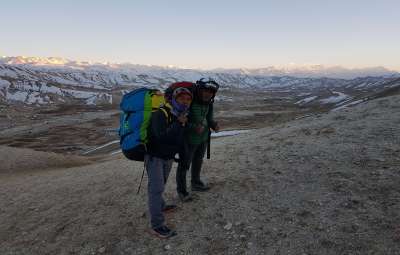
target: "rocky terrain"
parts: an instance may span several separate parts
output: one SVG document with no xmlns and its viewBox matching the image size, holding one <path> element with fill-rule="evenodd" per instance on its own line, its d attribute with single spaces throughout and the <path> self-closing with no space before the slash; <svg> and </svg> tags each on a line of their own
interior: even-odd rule
<svg viewBox="0 0 400 255">
<path fill-rule="evenodd" d="M 119 154 L 94 158 L 66 154 L 66 150 L 61 149 L 62 155 L 19 148 L 1 147 L 0 196 L 0 254 L 335 254 L 397 254 L 400 249 L 400 107 L 400 96 L 396 88 L 350 106 L 331 111 L 301 112 L 283 121 L 271 122 L 269 126 L 236 136 L 215 139 L 212 143 L 212 159 L 205 162 L 204 175 L 213 188 L 208 192 L 195 194 L 196 200 L 191 203 L 182 204 L 177 201 L 173 171 L 168 182 L 166 200 L 178 203 L 179 210 L 167 216 L 167 222 L 177 230 L 178 235 L 168 240 L 159 240 L 148 233 L 148 218 L 146 206 L 146 176 L 140 193 L 136 194 L 143 167 L 141 163 L 129 161 Z M 24 114 L 31 116 L 28 109 L 13 109 L 21 114 L 19 123 L 25 122 L 30 127 L 35 124 L 32 138 L 39 137 L 46 115 L 37 114 L 37 121 L 23 119 Z M 267 111 L 261 100 L 251 109 L 242 108 L 231 115 L 240 118 L 247 114 L 256 117 L 260 110 Z M 19 132 L 25 133 L 25 126 L 16 125 L 12 131 L 2 130 L 3 138 Z M 102 120 L 106 110 L 93 118 Z M 57 122 L 69 119 L 56 117 Z"/>
</svg>

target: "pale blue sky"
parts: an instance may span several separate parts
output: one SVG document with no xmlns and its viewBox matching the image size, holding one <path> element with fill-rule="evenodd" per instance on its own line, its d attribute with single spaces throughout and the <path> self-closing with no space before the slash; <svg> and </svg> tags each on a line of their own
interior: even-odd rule
<svg viewBox="0 0 400 255">
<path fill-rule="evenodd" d="M 330 1 L 316 0 L 245 1 L 209 0 L 196 1 L 182 0 L 113 1 L 35 0 L 15 0 L 0 2 L 0 55 L 51 56 L 57 56 L 80 60 L 126 62 L 141 64 L 170 65 L 194 68 L 237 67 L 253 68 L 274 65 L 286 65 L 290 63 L 307 64 L 342 65 L 348 67 L 385 66 L 400 71 L 400 0 L 334 0 Z"/>
</svg>

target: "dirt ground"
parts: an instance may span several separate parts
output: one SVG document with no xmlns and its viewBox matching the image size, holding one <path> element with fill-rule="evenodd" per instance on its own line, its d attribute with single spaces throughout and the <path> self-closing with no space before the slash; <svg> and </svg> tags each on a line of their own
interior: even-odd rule
<svg viewBox="0 0 400 255">
<path fill-rule="evenodd" d="M 182 204 L 177 201 L 173 170 L 167 185 L 166 200 L 178 203 L 179 210 L 167 215 L 167 223 L 178 231 L 177 236 L 167 240 L 159 240 L 148 233 L 149 222 L 146 201 L 146 176 L 140 194 L 136 194 L 143 167 L 140 163 L 128 161 L 119 154 L 90 165 L 54 168 L 50 163 L 48 167 L 36 166 L 37 162 L 48 160 L 52 156 L 2 146 L 2 160 L 20 162 L 24 155 L 31 155 L 33 165 L 26 171 L 1 171 L 0 180 L 0 254 L 226 254 L 400 254 L 400 95 L 375 100 L 346 110 L 311 116 L 232 137 L 220 138 L 212 141 L 212 159 L 205 161 L 203 176 L 213 187 L 207 193 L 195 193 L 196 201 Z"/>
</svg>

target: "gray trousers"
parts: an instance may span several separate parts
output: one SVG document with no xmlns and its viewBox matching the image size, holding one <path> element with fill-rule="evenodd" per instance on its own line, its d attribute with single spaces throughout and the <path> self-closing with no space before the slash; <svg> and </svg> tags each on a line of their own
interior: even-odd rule
<svg viewBox="0 0 400 255">
<path fill-rule="evenodd" d="M 165 221 L 164 216 L 162 211 L 166 204 L 163 198 L 163 194 L 167 180 L 173 164 L 173 159 L 169 160 L 166 160 L 148 155 L 145 155 L 145 161 L 148 178 L 148 203 L 151 220 L 150 220 L 152 228 L 157 228 L 163 226 Z"/>
</svg>

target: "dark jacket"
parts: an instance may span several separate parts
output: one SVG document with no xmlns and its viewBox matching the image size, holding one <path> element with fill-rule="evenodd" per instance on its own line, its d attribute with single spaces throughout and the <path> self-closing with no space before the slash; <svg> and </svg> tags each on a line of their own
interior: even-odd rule
<svg viewBox="0 0 400 255">
<path fill-rule="evenodd" d="M 174 115 L 171 114 L 169 108 L 163 108 L 167 110 L 168 118 L 162 110 L 158 110 L 152 113 L 151 120 L 149 127 L 149 141 L 147 150 L 149 155 L 167 160 L 175 158 L 175 154 L 179 153 L 183 150 L 184 128 Z"/>
</svg>

